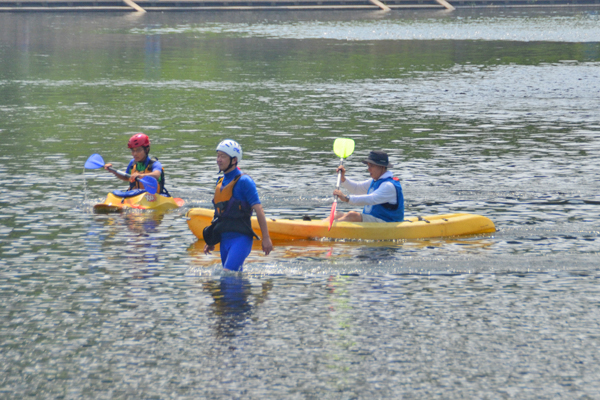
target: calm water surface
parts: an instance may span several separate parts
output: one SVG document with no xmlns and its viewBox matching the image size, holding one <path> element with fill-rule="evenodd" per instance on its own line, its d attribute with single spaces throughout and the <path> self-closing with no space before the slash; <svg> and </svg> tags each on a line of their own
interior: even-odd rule
<svg viewBox="0 0 600 400">
<path fill-rule="evenodd" d="M 0 398 L 491 398 L 597 398 L 600 391 L 599 279 L 600 207 L 598 164 L 600 157 L 600 26 L 597 9 L 554 10 L 550 9 L 438 12 L 217 13 L 87 14 L 0 14 L 0 372 Z M 327 216 L 331 205 L 337 160 L 331 149 L 334 138 L 344 136 L 356 140 L 356 152 L 346 161 L 350 177 L 367 177 L 362 160 L 372 148 L 388 150 L 404 188 L 407 216 L 460 212 L 484 214 L 497 224 L 495 235 L 392 242 L 276 241 L 274 253 L 264 258 L 257 243 L 241 276 L 221 276 L 218 254 L 205 256 L 183 217 L 191 207 L 209 207 L 217 171 L 213 150 L 222 138 L 236 138 L 244 147 L 242 169 L 255 179 L 268 217 Z M 140 130 L 152 136 L 152 151 L 165 166 L 169 191 L 187 202 L 183 208 L 160 215 L 135 212 L 118 215 L 94 215 L 91 207 L 121 184 L 103 171 L 82 171 L 85 160 L 94 152 L 123 169 L 128 161 L 127 138 Z"/>
</svg>

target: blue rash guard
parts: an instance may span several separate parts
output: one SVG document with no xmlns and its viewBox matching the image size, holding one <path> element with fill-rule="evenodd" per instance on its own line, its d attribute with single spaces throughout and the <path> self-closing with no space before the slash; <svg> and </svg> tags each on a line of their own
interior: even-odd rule
<svg viewBox="0 0 600 400">
<path fill-rule="evenodd" d="M 232 271 L 241 271 L 244 262 L 250 253 L 253 241 L 253 237 L 237 232 L 223 232 L 221 235 L 221 245 L 220 249 L 223 268 Z M 242 175 L 236 184 L 233 190 L 232 197 L 248 203 L 251 207 L 257 204 L 261 204 L 254 181 L 247 175 L 243 175 L 239 168 L 235 168 L 234 170 L 224 175 L 222 185 L 223 188 L 232 181 L 237 176 Z"/>
</svg>

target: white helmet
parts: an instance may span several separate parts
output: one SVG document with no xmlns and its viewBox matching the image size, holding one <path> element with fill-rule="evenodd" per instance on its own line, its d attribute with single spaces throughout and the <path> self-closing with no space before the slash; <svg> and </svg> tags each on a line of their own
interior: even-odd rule
<svg viewBox="0 0 600 400">
<path fill-rule="evenodd" d="M 226 139 L 219 143 L 215 151 L 221 151 L 227 154 L 232 158 L 237 156 L 238 164 L 242 159 L 242 148 L 237 142 L 232 140 Z"/>
</svg>

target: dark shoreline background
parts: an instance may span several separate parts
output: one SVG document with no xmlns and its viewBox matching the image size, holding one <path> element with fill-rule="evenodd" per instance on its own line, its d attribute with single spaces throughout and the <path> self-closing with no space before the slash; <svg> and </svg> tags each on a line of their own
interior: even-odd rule
<svg viewBox="0 0 600 400">
<path fill-rule="evenodd" d="M 0 12 L 39 11 L 135 11 L 137 6 L 146 11 L 173 11 L 240 10 L 346 10 L 350 9 L 363 10 L 375 10 L 382 9 L 377 4 L 377 0 L 317 0 L 210 0 L 205 1 L 191 0 L 139 0 L 134 3 L 130 0 L 121 1 L 109 0 L 76 0 L 72 1 L 58 0 L 0 0 Z M 439 9 L 443 10 L 454 8 L 502 8 L 571 7 L 600 7 L 600 0 L 471 0 L 450 1 L 440 0 L 386 0 L 383 6 L 393 10 L 406 9 Z"/>
</svg>

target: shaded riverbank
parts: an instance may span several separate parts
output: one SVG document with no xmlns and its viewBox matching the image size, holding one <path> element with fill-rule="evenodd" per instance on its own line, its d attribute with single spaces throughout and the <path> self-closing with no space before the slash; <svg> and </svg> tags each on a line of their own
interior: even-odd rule
<svg viewBox="0 0 600 400">
<path fill-rule="evenodd" d="M 122 1 L 108 0 L 0 0 L 0 12 L 15 11 L 121 11 L 125 12 L 138 11 L 158 12 L 163 11 L 172 11 L 249 10 L 375 10 L 389 9 L 393 10 L 428 9 L 451 10 L 455 8 L 519 8 L 570 7 L 600 7 L 600 0 L 456 0 L 452 1 L 438 0 L 389 0 L 381 3 L 377 0 L 227 0 L 209 0 L 205 1 L 193 0 L 126 0 Z"/>
</svg>

